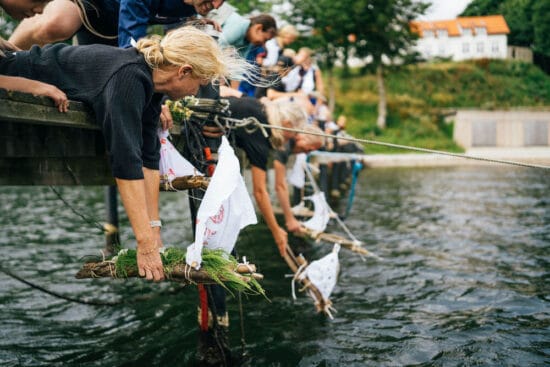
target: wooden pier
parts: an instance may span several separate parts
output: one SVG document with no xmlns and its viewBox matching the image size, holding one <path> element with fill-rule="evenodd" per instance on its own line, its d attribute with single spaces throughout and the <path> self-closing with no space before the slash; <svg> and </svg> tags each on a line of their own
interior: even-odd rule
<svg viewBox="0 0 550 367">
<path fill-rule="evenodd" d="M 79 102 L 71 101 L 68 113 L 60 113 L 50 99 L 16 92 L 9 92 L 0 88 L 0 185 L 113 185 L 114 181 L 110 169 L 102 133 L 96 124 L 93 115 L 85 105 Z"/>
</svg>

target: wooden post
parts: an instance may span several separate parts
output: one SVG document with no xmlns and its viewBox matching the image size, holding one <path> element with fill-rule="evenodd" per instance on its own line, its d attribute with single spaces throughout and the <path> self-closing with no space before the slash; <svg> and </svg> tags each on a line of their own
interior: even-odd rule
<svg viewBox="0 0 550 367">
<path fill-rule="evenodd" d="M 107 211 L 107 216 L 105 228 L 106 230 L 105 232 L 106 240 L 104 252 L 106 256 L 112 255 L 115 251 L 115 246 L 120 243 L 118 227 L 119 226 L 118 213 L 117 186 L 112 185 L 110 186 L 106 186 L 104 190 L 105 196 L 105 203 Z"/>
</svg>

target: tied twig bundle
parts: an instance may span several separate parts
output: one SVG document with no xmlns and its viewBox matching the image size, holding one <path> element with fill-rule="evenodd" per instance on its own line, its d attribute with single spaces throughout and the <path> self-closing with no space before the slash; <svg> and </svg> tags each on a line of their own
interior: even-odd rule
<svg viewBox="0 0 550 367">
<path fill-rule="evenodd" d="M 177 191 L 193 189 L 201 189 L 206 190 L 208 187 L 210 181 L 210 177 L 202 176 L 185 176 L 177 177 L 170 182 L 166 178 L 161 177 L 160 184 L 160 191 Z"/>
<path fill-rule="evenodd" d="M 366 256 L 374 256 L 369 251 L 362 247 L 362 243 L 357 241 L 352 240 L 336 234 L 327 233 L 323 232 L 319 232 L 306 227 L 302 227 L 301 232 L 296 235 L 303 237 L 307 237 L 313 240 L 317 243 L 322 241 L 333 244 L 336 243 L 340 244 L 342 247 L 347 249 L 358 254 Z"/>
<path fill-rule="evenodd" d="M 203 260 L 201 269 L 197 270 L 186 264 L 185 259 L 185 250 L 174 248 L 168 248 L 158 252 L 160 252 L 164 267 L 164 272 L 167 278 L 174 281 L 191 284 L 219 284 L 230 292 L 240 292 L 265 295 L 265 291 L 258 282 L 263 279 L 263 275 L 256 272 L 256 265 L 248 263 L 241 264 L 232 256 L 227 254 L 222 250 L 203 250 Z M 117 256 L 111 259 L 97 262 L 90 262 L 83 265 L 76 275 L 77 279 L 104 277 L 117 278 L 124 278 L 139 277 L 137 265 L 136 251 L 131 249 L 124 249 L 119 251 Z"/>
<path fill-rule="evenodd" d="M 300 272 L 303 269 L 307 266 L 307 261 L 302 255 L 296 256 L 287 244 L 284 258 L 290 268 L 294 274 L 294 279 L 300 282 L 303 286 L 302 290 L 306 290 L 308 295 L 314 300 L 314 304 L 317 312 L 321 312 L 330 317 L 330 310 L 332 303 L 329 299 L 325 299 L 315 285 L 311 283 L 307 277 L 299 278 Z"/>
</svg>

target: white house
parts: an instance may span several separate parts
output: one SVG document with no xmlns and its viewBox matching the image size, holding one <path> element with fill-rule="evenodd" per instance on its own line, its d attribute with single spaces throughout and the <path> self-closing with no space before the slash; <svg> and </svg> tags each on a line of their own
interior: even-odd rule
<svg viewBox="0 0 550 367">
<path fill-rule="evenodd" d="M 423 57 L 428 60 L 437 57 L 451 58 L 456 61 L 468 59 L 491 58 L 499 58 L 503 59 L 507 57 L 507 35 L 510 31 L 503 15 L 490 15 L 492 16 L 460 17 L 452 20 L 430 21 L 412 21 L 411 26 L 412 30 L 418 33 L 420 37 L 415 48 Z"/>
</svg>

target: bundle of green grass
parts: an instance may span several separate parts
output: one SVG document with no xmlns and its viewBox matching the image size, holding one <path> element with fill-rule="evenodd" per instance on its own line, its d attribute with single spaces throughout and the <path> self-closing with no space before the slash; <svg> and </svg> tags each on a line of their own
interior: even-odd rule
<svg viewBox="0 0 550 367">
<path fill-rule="evenodd" d="M 231 255 L 220 249 L 215 250 L 203 249 L 201 269 L 216 283 L 223 287 L 232 294 L 236 292 L 256 295 L 259 294 L 265 296 L 265 291 L 254 277 L 250 274 L 238 274 L 235 270 L 239 264 L 237 260 Z M 115 265 L 115 276 L 119 278 L 126 278 L 131 274 L 137 274 L 137 261 L 136 250 L 130 249 L 122 249 L 111 260 Z M 163 263 L 165 275 L 169 277 L 175 267 L 182 266 L 186 266 L 185 256 L 187 252 L 183 249 L 175 248 L 164 248 L 160 250 L 161 259 Z"/>
</svg>

